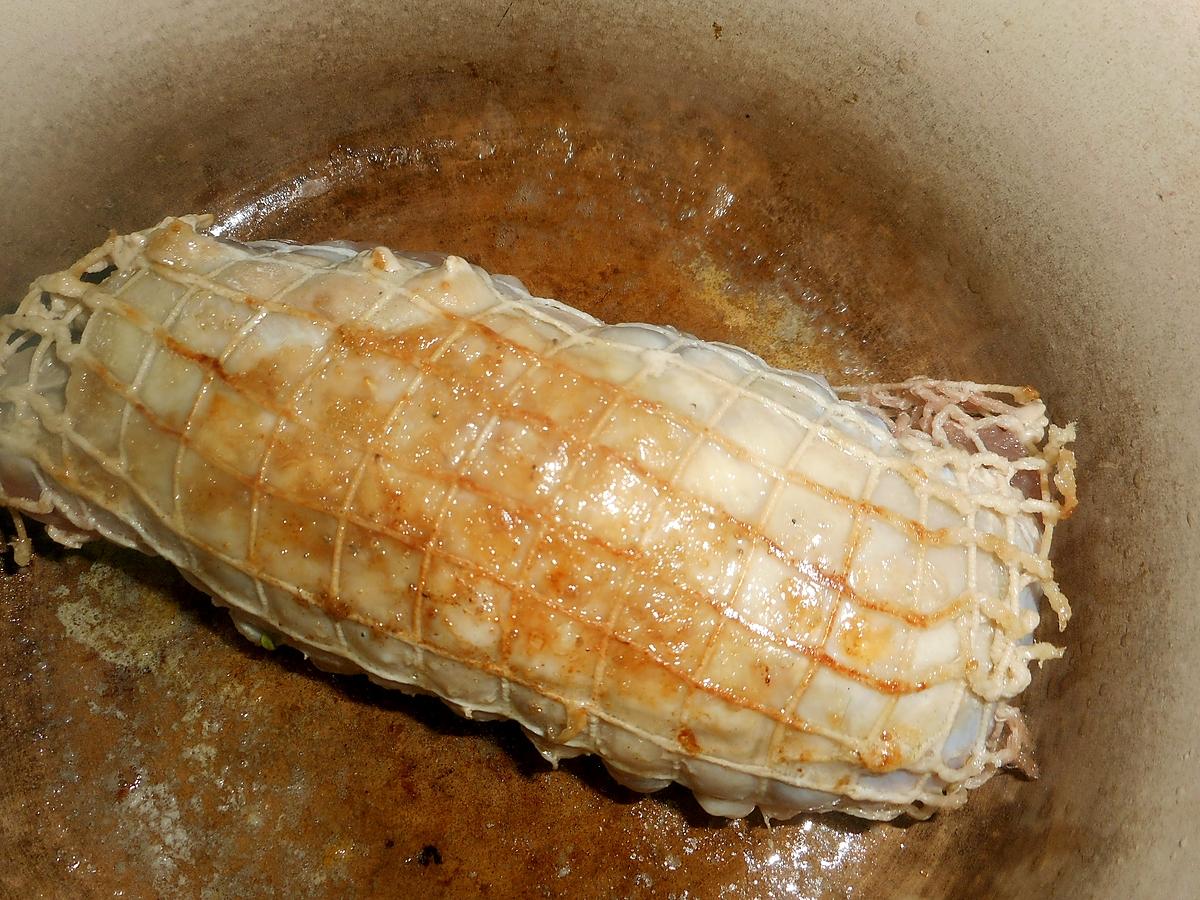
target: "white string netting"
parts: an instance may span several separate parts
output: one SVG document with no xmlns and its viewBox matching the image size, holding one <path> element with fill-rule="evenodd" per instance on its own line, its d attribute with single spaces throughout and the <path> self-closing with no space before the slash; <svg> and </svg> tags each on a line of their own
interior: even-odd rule
<svg viewBox="0 0 1200 900">
<path fill-rule="evenodd" d="M 1049 550 L 1054 524 L 1069 514 L 1075 503 L 1074 458 L 1067 446 L 1074 436 L 1073 426 L 1060 429 L 1046 422 L 1043 407 L 1027 389 L 914 379 L 902 384 L 838 389 L 842 397 L 862 404 L 889 424 L 893 436 L 930 472 L 949 467 L 968 479 L 985 472 L 993 483 L 1018 487 L 1021 496 L 973 496 L 971 508 L 993 508 L 1003 515 L 1035 515 L 1041 526 L 1039 545 L 1033 552 L 1020 551 L 1012 542 L 975 533 L 961 535 L 961 541 L 986 547 L 1029 583 L 1038 584 L 1064 625 L 1070 612 L 1049 567 Z M 53 344 L 56 358 L 69 359 L 85 307 L 75 301 L 87 290 L 86 272 L 137 264 L 145 238 L 116 237 L 65 273 L 42 280 L 4 325 L 8 333 L 0 368 L 29 350 L 29 375 L 18 384 L 8 384 L 0 398 L 0 416 L 6 403 L 15 422 L 37 406 L 37 416 L 46 422 L 61 414 L 61 400 L 40 373 L 54 368 L 45 361 Z M 606 328 L 578 312 L 547 303 L 522 311 L 564 335 L 560 347 L 574 347 L 609 339 L 622 327 Z M 722 354 L 742 369 L 736 383 L 722 382 L 726 405 L 769 382 L 797 390 L 797 379 L 772 371 L 740 350 L 708 346 L 706 351 Z M 998 731 L 985 736 L 1000 764 L 1019 763 L 1024 746 L 1020 720 L 1011 706 L 1001 705 L 996 716 Z M 988 690 L 1005 697 L 1022 684 L 1021 662 L 1051 658 L 1060 652 L 1047 644 L 1037 644 L 1012 652 Z M 880 460 L 864 441 L 831 426 L 829 418 L 809 419 L 791 410 L 804 424 L 878 466 L 893 466 L 908 478 L 916 477 L 892 460 Z M 698 378 L 712 379 L 714 375 L 684 358 L 700 344 L 676 334 L 659 353 L 658 364 L 687 368 Z M 6 498 L 9 507 L 43 515 L 50 513 L 44 493 L 34 499 Z M 848 429 L 863 427 L 829 400 L 819 386 L 800 385 L 813 398 L 849 421 Z M 1009 611 L 998 607 L 993 613 L 1000 626 L 1019 634 L 1023 626 Z M 28 558 L 28 540 L 18 523 L 19 560 Z M 696 436 L 723 440 L 712 432 L 720 409 Z M 211 279 L 188 276 L 209 290 L 222 293 L 223 287 Z M 789 477 L 785 469 L 770 472 L 777 481 Z M 302 585 L 287 585 L 300 597 L 307 593 Z M 954 500 L 954 490 L 933 485 Z"/>
</svg>

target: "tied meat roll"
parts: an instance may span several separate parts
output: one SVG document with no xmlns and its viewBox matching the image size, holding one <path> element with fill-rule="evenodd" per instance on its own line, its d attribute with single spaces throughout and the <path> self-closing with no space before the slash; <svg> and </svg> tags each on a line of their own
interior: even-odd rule
<svg viewBox="0 0 1200 900">
<path fill-rule="evenodd" d="M 620 782 L 645 792 L 681 781 L 712 814 L 778 817 L 834 809 L 877 820 L 956 806 L 1002 766 L 1029 766 L 1028 739 L 1014 700 L 1030 683 L 1030 665 L 1061 653 L 1033 638 L 1043 599 L 1064 626 L 1070 613 L 1048 561 L 1054 526 L 1075 504 L 1071 429 L 1052 426 L 1032 389 L 927 380 L 833 390 L 818 376 L 774 369 L 752 354 L 655 325 L 608 325 L 453 257 L 410 257 L 349 244 L 236 243 L 205 234 L 206 217 L 184 217 L 109 240 L 65 271 L 38 279 L 16 311 L 0 319 L 0 503 L 13 511 L 18 562 L 29 556 L 21 515 L 41 520 L 51 538 L 71 546 L 96 536 L 164 557 L 230 612 L 243 634 L 265 645 L 293 644 L 324 669 L 363 673 L 389 687 L 435 694 L 467 718 L 514 718 L 548 760 L 595 752 Z"/>
</svg>

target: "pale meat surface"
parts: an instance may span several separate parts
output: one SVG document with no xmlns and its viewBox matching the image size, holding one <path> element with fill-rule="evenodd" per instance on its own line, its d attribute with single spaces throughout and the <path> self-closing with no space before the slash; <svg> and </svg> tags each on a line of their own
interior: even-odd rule
<svg viewBox="0 0 1200 900">
<path fill-rule="evenodd" d="M 1029 664 L 1058 652 L 1032 640 L 1043 593 L 1064 621 L 1068 611 L 1047 559 L 1054 525 L 1074 500 L 1069 431 L 1053 427 L 1031 391 L 925 381 L 836 392 L 818 377 L 772 369 L 752 354 L 650 325 L 609 326 L 451 257 L 438 262 L 340 245 L 238 244 L 206 236 L 191 216 L 109 241 L 66 272 L 41 279 L 0 330 L 0 502 L 46 522 L 51 536 L 70 544 L 97 534 L 165 557 L 230 610 L 248 637 L 297 645 L 323 667 L 364 672 L 385 685 L 435 693 L 467 716 L 516 718 L 548 759 L 594 751 L 622 782 L 647 791 L 680 780 L 714 813 L 779 816 L 834 808 L 876 819 L 958 805 L 999 767 L 1022 761 L 1024 728 L 1011 701 L 1029 684 Z"/>
</svg>

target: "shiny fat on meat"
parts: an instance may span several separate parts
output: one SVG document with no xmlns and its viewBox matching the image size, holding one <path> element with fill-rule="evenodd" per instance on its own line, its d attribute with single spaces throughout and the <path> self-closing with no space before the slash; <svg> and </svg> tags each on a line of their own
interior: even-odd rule
<svg viewBox="0 0 1200 900">
<path fill-rule="evenodd" d="M 646 792 L 681 781 L 712 814 L 779 817 L 834 809 L 875 820 L 957 806 L 998 769 L 1027 759 L 1026 733 L 1013 701 L 1030 683 L 1030 664 L 1061 652 L 1033 639 L 1043 597 L 1064 625 L 1070 612 L 1048 562 L 1054 526 L 1074 505 L 1072 430 L 1053 427 L 1033 390 L 929 380 L 834 390 L 821 377 L 774 369 L 747 352 L 650 325 L 608 325 L 453 257 L 412 257 L 346 244 L 236 243 L 206 234 L 207 218 L 183 217 L 109 240 L 65 271 L 38 279 L 17 310 L 0 321 L 0 504 L 44 522 L 51 537 L 71 546 L 97 535 L 166 558 L 231 613 L 245 636 L 294 645 L 325 669 L 364 673 L 384 686 L 435 694 L 467 718 L 514 718 L 548 760 L 595 752 L 620 782 Z"/>
</svg>

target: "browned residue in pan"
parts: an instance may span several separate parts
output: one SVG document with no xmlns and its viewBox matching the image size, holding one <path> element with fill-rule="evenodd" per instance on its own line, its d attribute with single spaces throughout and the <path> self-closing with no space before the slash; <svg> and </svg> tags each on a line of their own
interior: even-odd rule
<svg viewBox="0 0 1200 900">
<path fill-rule="evenodd" d="M 595 760 L 576 760 L 551 771 L 511 724 L 464 722 L 434 702 L 386 692 L 361 679 L 321 675 L 291 651 L 267 652 L 240 639 L 224 616 L 161 563 L 104 548 L 65 553 L 42 545 L 33 566 L 0 579 L 0 752 L 8 782 L 0 791 L 0 820 L 21 866 L 0 873 L 0 893 L 55 883 L 71 894 L 345 896 L 453 892 L 465 895 L 658 895 L 755 896 L 987 891 L 987 857 L 1020 834 L 1013 822 L 1047 808 L 1050 788 L 1002 778 L 989 783 L 962 812 L 911 825 L 875 827 L 832 815 L 768 828 L 758 819 L 721 825 L 677 787 L 644 799 L 615 786 Z M 419 103 L 378 130 L 344 135 L 326 150 L 249 186 L 215 181 L 210 194 L 162 213 L 209 207 L 234 237 L 342 238 L 457 254 L 609 320 L 653 321 L 747 347 L 778 365 L 819 369 L 836 380 L 897 379 L 917 373 L 998 380 L 1007 373 L 979 303 L 918 210 L 913 186 L 875 166 L 855 145 L 753 107 L 657 106 L 648 98 L 592 103 L 552 84 L 542 91 L 450 75 L 424 82 Z M 972 858 L 951 883 L 929 884 L 924 862 L 960 852 Z M 1072 832 L 1055 840 L 1068 852 L 1084 839 Z M 882 636 L 853 635 L 862 654 Z"/>
</svg>

